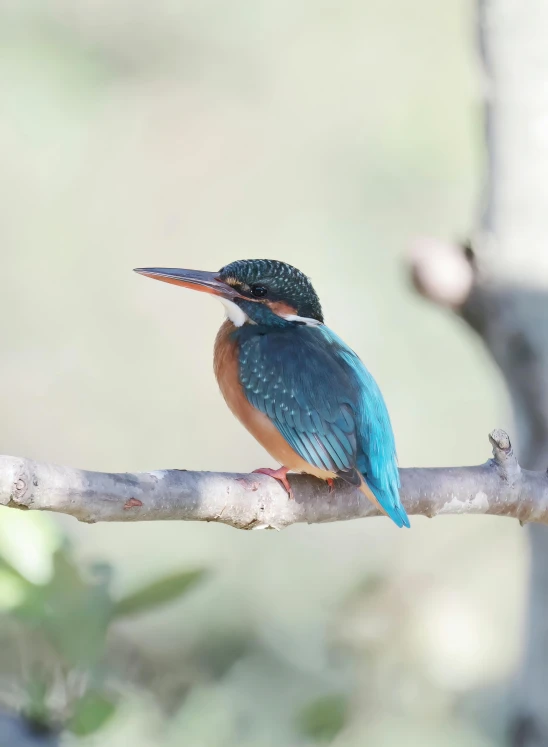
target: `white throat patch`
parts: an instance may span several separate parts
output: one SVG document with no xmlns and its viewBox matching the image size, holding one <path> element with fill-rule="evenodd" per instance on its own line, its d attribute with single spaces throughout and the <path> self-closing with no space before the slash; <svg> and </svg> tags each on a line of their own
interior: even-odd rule
<svg viewBox="0 0 548 747">
<path fill-rule="evenodd" d="M 219 299 L 225 309 L 226 316 L 236 327 L 240 327 L 247 323 L 255 323 L 239 306 L 232 301 L 221 297 Z M 281 317 L 289 321 L 299 322 L 308 326 L 321 326 L 321 322 L 315 319 L 306 317 L 302 317 L 295 314 L 282 314 Z"/>
<path fill-rule="evenodd" d="M 236 303 L 224 298 L 219 298 L 220 301 L 225 308 L 227 318 L 237 327 L 243 326 L 250 319 L 247 315 Z"/>
<path fill-rule="evenodd" d="M 289 321 L 294 321 L 299 322 L 308 326 L 319 326 L 322 324 L 318 320 L 311 318 L 303 317 L 293 314 L 284 314 L 280 316 Z"/>
</svg>

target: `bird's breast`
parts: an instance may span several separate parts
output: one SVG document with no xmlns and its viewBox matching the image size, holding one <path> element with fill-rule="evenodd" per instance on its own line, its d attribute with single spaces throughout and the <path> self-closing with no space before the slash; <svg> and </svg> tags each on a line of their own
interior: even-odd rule
<svg viewBox="0 0 548 747">
<path fill-rule="evenodd" d="M 239 359 L 239 344 L 233 333 L 237 328 L 228 320 L 223 323 L 216 338 L 214 350 L 214 371 L 222 394 L 230 410 L 246 428 L 276 461 L 292 470 L 309 473 L 323 478 L 334 475 L 320 470 L 305 462 L 294 450 L 283 437 L 271 420 L 263 413 L 251 405 L 247 398 L 240 382 Z"/>
<path fill-rule="evenodd" d="M 246 396 L 240 381 L 239 362 L 239 344 L 237 339 L 233 334 L 236 328 L 230 320 L 226 320 L 221 327 L 216 338 L 214 350 L 214 372 L 222 394 L 229 408 L 242 424 L 270 451 L 265 442 L 265 437 L 268 441 L 271 430 L 278 432 L 266 415 L 262 413 L 251 405 Z"/>
<path fill-rule="evenodd" d="M 214 349 L 214 372 L 222 393 L 231 410 L 236 414 L 234 407 L 241 404 L 240 400 L 245 397 L 239 379 L 239 363 L 238 359 L 239 349 L 238 341 L 233 334 L 236 329 L 235 325 L 227 319 L 222 325 L 216 337 Z"/>
</svg>

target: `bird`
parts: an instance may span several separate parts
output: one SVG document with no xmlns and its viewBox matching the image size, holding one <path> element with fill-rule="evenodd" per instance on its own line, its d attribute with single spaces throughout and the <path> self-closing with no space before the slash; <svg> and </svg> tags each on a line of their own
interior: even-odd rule
<svg viewBox="0 0 548 747">
<path fill-rule="evenodd" d="M 141 275 L 216 296 L 225 308 L 226 318 L 217 335 L 214 347 L 214 372 L 223 397 L 233 414 L 280 465 L 279 469 L 262 468 L 255 470 L 278 480 L 292 499 L 292 490 L 286 475 L 289 471 L 305 473 L 326 481 L 332 491 L 336 478 L 356 487 L 399 527 L 411 527 L 399 494 L 400 484 L 395 439 L 387 407 L 376 381 L 355 352 L 325 324 L 320 300 L 309 278 L 294 266 L 278 260 L 248 259 L 234 261 L 215 272 L 156 267 L 134 269 Z"/>
</svg>

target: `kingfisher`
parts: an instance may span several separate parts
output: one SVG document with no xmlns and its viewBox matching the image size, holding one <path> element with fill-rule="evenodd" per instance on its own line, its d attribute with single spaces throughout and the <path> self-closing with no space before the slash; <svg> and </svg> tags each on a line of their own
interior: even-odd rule
<svg viewBox="0 0 548 747">
<path fill-rule="evenodd" d="M 358 356 L 325 324 L 321 304 L 309 278 L 295 267 L 277 260 L 252 259 L 234 261 L 216 272 L 171 268 L 137 268 L 135 272 L 158 280 L 210 294 L 218 298 L 225 308 L 226 318 L 217 335 L 214 348 L 214 372 L 222 394 L 233 414 L 280 465 L 279 469 L 264 468 L 255 470 L 278 480 L 292 498 L 287 472 L 292 471 L 310 474 L 327 482 L 331 491 L 337 478 L 357 488 L 399 527 L 411 525 L 399 496 L 400 484 L 394 435 L 386 405 L 378 385 Z"/>
</svg>

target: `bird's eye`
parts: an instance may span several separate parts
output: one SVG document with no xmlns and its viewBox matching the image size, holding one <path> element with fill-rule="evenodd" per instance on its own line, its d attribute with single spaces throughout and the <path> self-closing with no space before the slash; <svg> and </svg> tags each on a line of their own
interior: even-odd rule
<svg viewBox="0 0 548 747">
<path fill-rule="evenodd" d="M 252 285 L 250 289 L 253 296 L 257 298 L 264 298 L 267 294 L 268 292 L 266 287 L 262 285 Z"/>
</svg>

